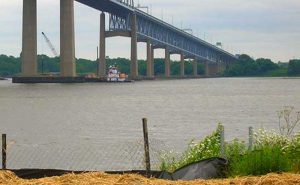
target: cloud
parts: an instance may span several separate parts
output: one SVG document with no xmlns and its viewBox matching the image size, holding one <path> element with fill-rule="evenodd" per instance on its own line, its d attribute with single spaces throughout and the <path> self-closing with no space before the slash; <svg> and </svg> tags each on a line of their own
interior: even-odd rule
<svg viewBox="0 0 300 185">
<path fill-rule="evenodd" d="M 300 38 L 300 1 L 296 0 L 288 0 L 284 1 L 278 0 L 253 0 L 249 1 L 245 0 L 184 0 L 163 1 L 157 0 L 140 0 L 140 3 L 150 5 L 151 2 L 153 8 L 159 9 L 159 7 L 164 7 L 164 17 L 169 23 L 172 15 L 176 26 L 180 26 L 182 20 L 184 27 L 190 27 L 201 37 L 213 42 L 221 41 L 228 46 L 232 46 L 235 52 L 245 52 L 257 57 L 265 56 L 271 58 L 276 61 L 279 60 L 286 61 L 294 56 L 300 57 L 296 51 L 300 49 L 300 44 L 296 44 Z M 161 17 L 161 12 L 154 10 L 154 15 Z"/>
<path fill-rule="evenodd" d="M 160 18 L 163 16 L 164 20 L 170 23 L 174 23 L 175 26 L 184 28 L 191 27 L 197 35 L 213 43 L 217 41 L 222 41 L 231 51 L 248 53 L 255 57 L 268 57 L 276 61 L 279 60 L 286 61 L 291 58 L 296 57 L 300 58 L 299 54 L 300 46 L 297 42 L 300 38 L 300 0 L 229 0 L 163 0 L 139 0 L 139 4 L 151 6 L 153 16 Z M 75 3 L 76 56 L 78 57 L 94 59 L 96 54 L 96 48 L 99 43 L 99 12 L 91 8 L 85 6 L 79 3 Z M 0 25 L 6 25 L 1 27 L 0 32 L 0 53 L 15 55 L 19 55 L 21 48 L 22 24 L 22 0 L 11 0 L 0 2 Z M 40 33 L 44 31 L 48 36 L 55 47 L 59 52 L 59 0 L 44 0 L 38 1 L 38 49 L 39 53 L 45 53 L 51 55 Z M 127 38 L 109 38 L 107 41 L 107 54 L 111 57 L 129 57 L 129 42 Z M 140 47 L 139 54 L 139 58 L 144 58 L 145 54 L 144 47 Z M 163 52 L 158 52 L 157 57 L 163 57 Z"/>
</svg>

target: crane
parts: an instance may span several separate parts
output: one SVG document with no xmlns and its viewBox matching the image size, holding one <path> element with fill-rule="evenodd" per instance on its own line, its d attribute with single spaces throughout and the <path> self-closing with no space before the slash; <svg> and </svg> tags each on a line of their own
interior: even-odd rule
<svg viewBox="0 0 300 185">
<path fill-rule="evenodd" d="M 55 57 L 58 57 L 59 56 L 57 52 L 51 42 L 45 34 L 43 31 L 42 34 L 44 38 L 52 52 Z"/>
</svg>

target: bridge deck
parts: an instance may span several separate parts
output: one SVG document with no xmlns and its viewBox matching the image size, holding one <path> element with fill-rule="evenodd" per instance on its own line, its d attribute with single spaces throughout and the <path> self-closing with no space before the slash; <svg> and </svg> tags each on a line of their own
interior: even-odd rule
<svg viewBox="0 0 300 185">
<path fill-rule="evenodd" d="M 117 0 L 75 0 L 81 3 L 96 9 L 100 11 L 107 12 L 115 16 L 115 19 L 110 20 L 113 24 L 110 24 L 110 30 L 115 31 L 122 31 L 127 32 L 131 30 L 130 23 L 130 14 L 135 13 L 137 17 L 137 28 L 138 40 L 146 42 L 148 38 L 150 39 L 154 46 L 158 48 L 161 47 L 163 48 L 168 47 L 171 53 L 182 53 L 188 58 L 196 58 L 214 62 L 223 61 L 234 61 L 238 58 L 232 54 L 184 31 L 155 17 L 137 9 L 133 7 L 125 5 L 125 4 Z"/>
<path fill-rule="evenodd" d="M 134 11 L 135 10 L 131 7 L 127 6 L 124 4 L 118 1 L 112 0 L 76 0 L 76 1 L 100 11 L 107 12 L 115 14 L 122 16 L 126 16 L 129 13 Z"/>
</svg>

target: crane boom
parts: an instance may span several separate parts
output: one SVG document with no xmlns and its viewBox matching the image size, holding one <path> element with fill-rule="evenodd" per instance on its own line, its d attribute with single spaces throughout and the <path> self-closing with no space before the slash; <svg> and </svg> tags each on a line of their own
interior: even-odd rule
<svg viewBox="0 0 300 185">
<path fill-rule="evenodd" d="M 52 52 L 55 57 L 58 57 L 58 54 L 51 42 L 45 34 L 43 31 L 42 34 L 44 38 Z"/>
</svg>

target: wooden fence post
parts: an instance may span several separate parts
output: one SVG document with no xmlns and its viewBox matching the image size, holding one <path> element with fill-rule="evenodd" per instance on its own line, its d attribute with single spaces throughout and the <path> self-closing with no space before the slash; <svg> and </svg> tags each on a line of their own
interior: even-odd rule
<svg viewBox="0 0 300 185">
<path fill-rule="evenodd" d="M 2 169 L 5 170 L 6 168 L 6 151 L 7 147 L 6 140 L 6 134 L 2 134 Z"/>
<path fill-rule="evenodd" d="M 220 141 L 221 153 L 221 157 L 225 158 L 225 132 L 224 134 L 225 130 L 224 132 L 224 127 L 222 124 L 221 126 Z"/>
<path fill-rule="evenodd" d="M 149 144 L 148 135 L 147 120 L 146 118 L 143 118 L 143 127 L 144 141 L 145 157 L 146 171 L 146 175 L 149 179 L 150 175 L 150 172 L 151 168 L 150 163 L 150 159 Z"/>
<path fill-rule="evenodd" d="M 249 127 L 249 137 L 248 150 L 252 150 L 253 144 L 253 127 Z"/>
</svg>

